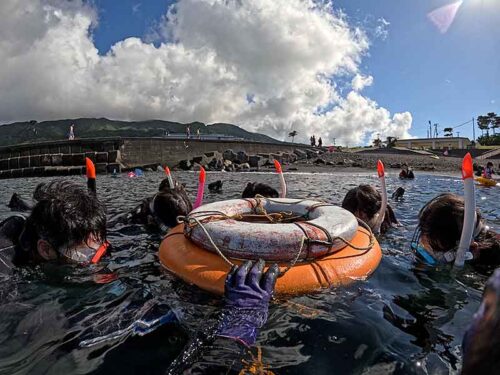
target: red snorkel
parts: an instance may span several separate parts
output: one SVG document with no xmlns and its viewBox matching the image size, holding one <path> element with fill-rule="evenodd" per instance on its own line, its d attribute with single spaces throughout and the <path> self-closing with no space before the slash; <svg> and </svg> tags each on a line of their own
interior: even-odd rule
<svg viewBox="0 0 500 375">
<path fill-rule="evenodd" d="M 385 217 L 385 213 L 387 208 L 387 200 L 388 200 L 386 188 L 385 175 L 385 169 L 383 164 L 381 160 L 378 160 L 377 165 L 377 171 L 380 183 L 381 193 L 382 203 L 381 201 L 381 206 L 378 212 L 374 227 L 374 233 L 379 233 L 380 229 Z"/>
<path fill-rule="evenodd" d="M 280 164 L 278 160 L 275 159 L 274 161 L 274 165 L 277 173 L 278 173 L 280 180 L 281 191 L 280 192 L 280 198 L 285 198 L 286 196 L 287 191 L 286 184 L 283 173 L 281 164 Z"/>
<path fill-rule="evenodd" d="M 174 189 L 174 183 L 171 174 L 171 172 L 168 166 L 165 166 L 165 173 L 167 177 L 170 189 Z"/>
<path fill-rule="evenodd" d="M 102 257 L 106 252 L 110 244 L 107 240 L 98 248 L 98 249 L 94 255 L 91 260 L 91 264 L 95 264 L 99 262 Z"/>
<path fill-rule="evenodd" d="M 91 159 L 87 157 L 85 158 L 86 164 L 86 165 L 87 186 L 89 190 L 90 191 L 95 194 L 96 192 L 96 173 L 95 166 Z"/>
<path fill-rule="evenodd" d="M 204 193 L 204 189 L 206 177 L 206 173 L 203 167 L 200 168 L 199 177 L 199 182 L 197 196 L 195 202 L 193 206 L 193 209 L 195 209 L 202 205 Z"/>
<path fill-rule="evenodd" d="M 461 267 L 464 265 L 466 252 L 469 250 L 473 237 L 476 219 L 476 207 L 474 185 L 473 164 L 471 155 L 468 152 L 463 159 L 462 168 L 462 176 L 464 188 L 464 217 L 462 231 L 459 245 L 456 253 L 454 267 Z"/>
</svg>

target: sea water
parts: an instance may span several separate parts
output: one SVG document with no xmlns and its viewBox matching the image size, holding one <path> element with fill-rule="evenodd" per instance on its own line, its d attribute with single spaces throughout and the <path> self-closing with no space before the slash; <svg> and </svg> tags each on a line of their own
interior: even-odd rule
<svg viewBox="0 0 500 375">
<path fill-rule="evenodd" d="M 0 374 L 131 374 L 162 374 L 192 336 L 206 327 L 206 323 L 221 307 L 221 299 L 181 281 L 161 268 L 156 254 L 161 237 L 137 225 L 115 224 L 117 216 L 134 208 L 143 199 L 155 193 L 163 175 L 155 171 L 138 178 L 98 176 L 98 194 L 105 204 L 111 225 L 107 234 L 113 248 L 106 270 L 48 266 L 22 269 L 10 276 L 0 275 Z M 400 185 L 407 191 L 400 202 L 389 201 L 402 225 L 380 238 L 383 256 L 380 266 L 368 280 L 358 280 L 350 286 L 273 302 L 270 308 L 269 320 L 261 331 L 254 352 L 266 370 L 277 374 L 440 374 L 457 373 L 461 360 L 460 346 L 464 332 L 480 302 L 482 288 L 492 270 L 466 267 L 460 272 L 450 271 L 447 267 L 431 268 L 417 262 L 409 246 L 420 208 L 437 194 L 449 191 L 462 194 L 461 178 L 418 173 L 414 181 L 402 181 L 390 173 L 387 180 L 389 195 Z M 306 174 L 286 174 L 289 197 L 317 199 L 339 205 L 346 192 L 361 183 L 378 184 L 374 172 L 358 173 Z M 205 202 L 239 197 L 247 182 L 256 181 L 279 187 L 277 175 L 269 173 L 208 173 L 207 183 L 221 179 L 224 183 L 222 194 L 206 193 Z M 178 320 L 142 337 L 130 334 L 130 325 L 157 304 L 173 311 Z M 27 200 L 38 183 L 51 180 L 47 178 L 0 180 L 0 221 L 11 213 L 5 205 L 14 191 Z M 478 206 L 494 230 L 500 230 L 500 189 L 479 187 L 476 191 Z M 226 373 L 215 350 L 201 360 L 196 373 Z M 185 183 L 191 196 L 195 196 L 197 175 L 191 172 L 175 172 L 174 177 Z M 82 177 L 68 177 L 84 183 Z M 84 345 L 96 339 L 97 345 Z"/>
</svg>

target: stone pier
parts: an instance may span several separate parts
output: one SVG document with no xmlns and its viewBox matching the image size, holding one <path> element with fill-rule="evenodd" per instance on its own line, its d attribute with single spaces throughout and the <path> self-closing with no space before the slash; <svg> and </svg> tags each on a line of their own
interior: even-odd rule
<svg viewBox="0 0 500 375">
<path fill-rule="evenodd" d="M 85 157 L 89 157 L 95 163 L 97 174 L 117 172 L 133 169 L 139 167 L 153 167 L 159 165 L 176 166 L 181 160 L 188 159 L 215 151 L 221 152 L 230 149 L 236 152 L 243 151 L 249 154 L 291 152 L 296 149 L 306 149 L 308 146 L 288 143 L 269 143 L 223 140 L 174 139 L 164 138 L 105 138 L 68 140 L 15 145 L 0 148 L 0 179 L 24 177 L 76 175 L 85 173 Z"/>
</svg>

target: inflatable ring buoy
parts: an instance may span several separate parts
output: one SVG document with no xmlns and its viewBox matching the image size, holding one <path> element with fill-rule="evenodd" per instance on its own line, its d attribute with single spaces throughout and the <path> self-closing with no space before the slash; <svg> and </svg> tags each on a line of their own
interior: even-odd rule
<svg viewBox="0 0 500 375">
<path fill-rule="evenodd" d="M 326 288 L 351 284 L 355 281 L 365 279 L 375 271 L 381 261 L 382 253 L 379 245 L 368 230 L 356 225 L 356 230 L 352 238 L 348 241 L 349 245 L 345 245 L 340 249 L 321 257 L 314 257 L 295 263 L 282 277 L 278 278 L 275 290 L 276 294 L 289 295 L 313 292 Z M 203 248 L 184 235 L 190 231 L 189 223 L 180 225 L 171 230 L 161 243 L 159 251 L 159 258 L 162 266 L 185 281 L 215 294 L 223 294 L 226 275 L 230 269 L 230 265 L 218 254 Z M 281 270 L 289 267 L 292 262 L 278 262 Z M 232 263 L 241 264 L 244 260 L 231 258 Z M 246 222 L 247 226 L 252 227 L 253 223 Z M 283 224 L 267 225 L 271 227 Z M 230 206 L 237 210 L 235 206 Z"/>
<path fill-rule="evenodd" d="M 314 259 L 339 250 L 346 246 L 346 242 L 354 237 L 358 228 L 358 221 L 352 213 L 340 207 L 311 200 L 256 198 L 258 199 L 239 199 L 216 202 L 202 206 L 190 212 L 187 219 L 195 225 L 185 227 L 185 235 L 198 246 L 213 253 L 217 251 L 214 245 L 226 256 L 231 258 L 255 260 L 260 258 L 266 261 L 283 261 Z M 301 221 L 278 223 L 271 225 L 267 222 L 254 222 L 240 221 L 245 215 L 256 216 L 263 213 L 269 214 L 278 213 L 287 213 Z M 301 238 L 307 238 L 308 244 L 302 252 Z M 203 226 L 197 225 L 196 221 L 201 222 Z M 213 243 L 208 238 L 208 232 Z"/>
<path fill-rule="evenodd" d="M 483 177 L 476 177 L 475 180 L 480 184 L 484 186 L 488 186 L 490 187 L 498 185 L 496 180 Z"/>
</svg>

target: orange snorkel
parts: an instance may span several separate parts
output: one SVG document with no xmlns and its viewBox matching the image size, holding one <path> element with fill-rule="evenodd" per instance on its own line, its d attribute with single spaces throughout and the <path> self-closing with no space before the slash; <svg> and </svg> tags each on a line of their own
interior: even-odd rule
<svg viewBox="0 0 500 375">
<path fill-rule="evenodd" d="M 86 167 L 87 185 L 88 189 L 95 194 L 96 192 L 96 173 L 95 166 L 91 159 L 87 157 L 85 159 L 86 163 Z"/>
<path fill-rule="evenodd" d="M 281 190 L 280 194 L 280 198 L 285 198 L 286 196 L 287 191 L 286 184 L 283 173 L 281 164 L 280 164 L 278 160 L 275 159 L 274 161 L 274 165 L 277 173 L 279 174 Z"/>
<path fill-rule="evenodd" d="M 165 173 L 167 177 L 170 189 L 174 189 L 174 183 L 171 174 L 171 172 L 168 166 L 165 166 Z"/>
</svg>

